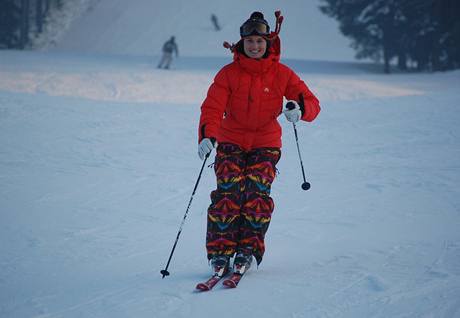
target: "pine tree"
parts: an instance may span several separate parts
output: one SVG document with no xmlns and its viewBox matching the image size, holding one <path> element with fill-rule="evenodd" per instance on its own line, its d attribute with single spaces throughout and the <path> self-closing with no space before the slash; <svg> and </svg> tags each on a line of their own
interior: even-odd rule
<svg viewBox="0 0 460 318">
<path fill-rule="evenodd" d="M 356 58 L 372 58 L 378 61 L 383 59 L 385 73 L 390 71 L 390 62 L 394 57 L 398 57 L 398 67 L 405 71 L 408 61 L 415 62 L 419 70 L 444 70 L 460 67 L 460 10 L 460 2 L 455 0 L 321 0 L 324 4 L 320 6 L 322 12 L 338 20 L 341 32 L 352 39 L 352 46 L 356 51 Z"/>
<path fill-rule="evenodd" d="M 435 65 L 434 64 L 436 70 L 449 69 L 460 67 L 460 22 L 459 18 L 460 12 L 460 4 L 458 0 L 433 0 L 433 13 L 437 28 L 439 53 L 438 58 Z"/>
<path fill-rule="evenodd" d="M 341 32 L 346 36 L 352 38 L 352 47 L 357 51 L 356 58 L 371 58 L 377 61 L 383 59 L 384 63 L 384 70 L 387 74 L 390 70 L 390 60 L 395 56 L 402 56 L 403 54 L 397 48 L 402 39 L 399 31 L 406 23 L 400 7 L 400 1 L 394 0 L 321 0 L 327 4 L 320 6 L 321 11 L 326 14 L 337 19 L 339 22 Z"/>
<path fill-rule="evenodd" d="M 2 0 L 0 3 L 0 48 L 18 48 L 20 44 L 19 41 L 19 32 L 21 24 L 21 14 L 20 9 L 14 0 Z"/>
</svg>

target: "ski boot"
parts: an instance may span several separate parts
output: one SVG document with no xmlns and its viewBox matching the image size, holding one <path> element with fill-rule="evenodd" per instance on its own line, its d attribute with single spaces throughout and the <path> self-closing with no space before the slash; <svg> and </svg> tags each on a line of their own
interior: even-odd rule
<svg viewBox="0 0 460 318">
<path fill-rule="evenodd" d="M 239 251 L 236 255 L 233 264 L 233 273 L 228 279 L 224 280 L 223 285 L 229 288 L 236 288 L 244 274 L 248 271 L 251 265 L 253 257 L 251 253 L 243 251 Z"/>
<path fill-rule="evenodd" d="M 228 256 L 222 255 L 215 255 L 211 260 L 211 265 L 214 277 L 215 276 L 216 276 L 220 278 L 226 275 L 229 271 L 230 259 Z"/>
<path fill-rule="evenodd" d="M 246 251 L 238 251 L 236 255 L 234 260 L 233 267 L 233 272 L 237 274 L 243 275 L 246 271 L 248 271 L 252 263 L 253 257 L 251 253 Z"/>
</svg>

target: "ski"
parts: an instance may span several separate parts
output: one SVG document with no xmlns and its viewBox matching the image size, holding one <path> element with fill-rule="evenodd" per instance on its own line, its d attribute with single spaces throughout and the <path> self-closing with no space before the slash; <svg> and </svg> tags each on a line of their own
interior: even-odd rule
<svg viewBox="0 0 460 318">
<path fill-rule="evenodd" d="M 235 258 L 234 266 L 234 270 L 232 274 L 228 279 L 224 280 L 223 285 L 229 288 L 236 288 L 244 274 L 248 271 L 251 265 L 252 261 L 252 256 L 250 255 L 238 254 Z"/>
<path fill-rule="evenodd" d="M 196 285 L 196 289 L 202 291 L 208 291 L 212 289 L 220 280 L 224 278 L 224 276 L 220 276 L 216 274 L 213 275 L 213 276 L 204 282 L 199 283 Z"/>
<path fill-rule="evenodd" d="M 214 270 L 214 274 L 207 281 L 200 283 L 196 285 L 196 289 L 202 291 L 208 291 L 212 289 L 217 283 L 229 274 L 229 265 L 228 267 L 229 258 L 225 257 L 213 261 Z M 235 261 L 233 265 L 233 273 L 231 273 L 230 277 L 223 281 L 223 285 L 229 288 L 236 288 L 245 272 L 249 269 L 252 261 L 252 256 L 238 255 L 235 257 Z"/>
<path fill-rule="evenodd" d="M 237 273 L 233 273 L 229 278 L 224 280 L 223 283 L 223 285 L 229 288 L 236 288 L 238 284 L 243 276 L 243 274 Z"/>
<path fill-rule="evenodd" d="M 228 258 L 225 257 L 223 258 L 213 260 L 213 268 L 214 272 L 212 276 L 207 281 L 200 283 L 196 285 L 196 289 L 200 291 L 208 291 L 212 289 L 217 283 L 229 273 Z"/>
</svg>

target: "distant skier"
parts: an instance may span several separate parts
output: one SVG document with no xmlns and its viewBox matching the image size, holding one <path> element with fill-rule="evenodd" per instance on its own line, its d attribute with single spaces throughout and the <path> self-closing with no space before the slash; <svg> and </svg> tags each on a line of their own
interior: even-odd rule
<svg viewBox="0 0 460 318">
<path fill-rule="evenodd" d="M 159 64 L 158 64 L 157 68 L 160 68 L 169 69 L 173 58 L 173 54 L 174 52 L 177 59 L 178 55 L 178 49 L 177 45 L 175 41 L 175 37 L 171 36 L 169 40 L 165 42 L 162 48 L 162 56 Z"/>
<path fill-rule="evenodd" d="M 270 193 L 271 185 L 275 178 L 277 164 L 281 155 L 281 127 L 276 118 L 283 112 L 288 121 L 295 123 L 301 119 L 309 122 L 314 120 L 320 111 L 319 101 L 295 72 L 285 65 L 280 63 L 280 41 L 278 35 L 282 20 L 279 12 L 275 13 L 277 20 L 275 32 L 270 32 L 269 26 L 262 13 L 254 11 L 248 20 L 244 22 L 240 28 L 241 39 L 235 46 L 226 45 L 234 53 L 233 62 L 225 66 L 217 73 L 202 105 L 198 133 L 198 153 L 202 160 L 209 155 L 213 148 L 217 147 L 214 168 L 217 179 L 217 189 L 211 193 L 211 203 L 208 209 L 206 241 L 207 256 L 214 271 L 213 277 L 206 282 L 196 285 L 199 290 L 209 290 L 229 269 L 230 259 L 234 256 L 232 277 L 223 283 L 229 287 L 235 287 L 241 277 L 250 266 L 253 256 L 259 265 L 265 252 L 264 238 L 270 222 L 274 206 Z M 290 102 L 289 107 L 283 110 L 283 96 Z"/>
<path fill-rule="evenodd" d="M 221 29 L 220 25 L 219 25 L 217 16 L 214 14 L 211 15 L 211 20 L 216 31 L 220 31 Z"/>
</svg>

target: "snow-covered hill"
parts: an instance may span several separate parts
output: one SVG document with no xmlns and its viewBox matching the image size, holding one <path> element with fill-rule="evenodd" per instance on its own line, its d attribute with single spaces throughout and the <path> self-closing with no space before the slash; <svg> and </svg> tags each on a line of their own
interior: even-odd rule
<svg viewBox="0 0 460 318">
<path fill-rule="evenodd" d="M 80 6 L 72 5 L 69 9 L 78 13 L 63 17 L 62 19 L 72 19 L 80 13 L 80 7 L 88 8 L 86 12 L 71 22 L 57 23 L 56 29 L 61 30 L 63 25 L 71 24 L 68 32 L 63 34 L 54 48 L 60 50 L 108 54 L 148 56 L 160 54 L 162 44 L 172 35 L 176 35 L 181 56 L 229 56 L 228 51 L 221 46 L 224 41 L 237 41 L 239 37 L 239 27 L 248 17 L 252 11 L 262 11 L 272 27 L 274 27 L 274 11 L 280 9 L 285 17 L 282 29 L 283 56 L 290 58 L 322 60 L 349 61 L 354 60 L 354 53 L 349 46 L 350 41 L 340 34 L 336 22 L 319 12 L 319 0 L 259 1 L 236 0 L 232 1 L 198 0 L 194 1 L 172 0 L 164 1 L 138 0 L 132 1 L 128 4 L 122 0 L 103 1 L 99 0 L 79 0 Z M 217 15 L 222 29 L 219 33 L 214 30 L 210 18 L 213 13 Z"/>
<path fill-rule="evenodd" d="M 172 276 L 161 279 L 160 270 L 164 268 L 201 165 L 195 150 L 199 108 L 215 72 L 231 58 L 210 49 L 217 39 L 207 24 L 208 13 L 183 1 L 172 0 L 163 6 L 169 12 L 182 12 L 181 28 L 200 25 L 192 32 L 206 43 L 208 50 L 186 48 L 195 42 L 182 37 L 182 55 L 171 71 L 156 70 L 157 59 L 143 51 L 129 52 L 130 43 L 145 43 L 122 31 L 124 25 L 134 30 L 140 20 L 126 1 L 100 0 L 90 13 L 77 20 L 57 48 L 39 52 L 0 51 L 0 318 L 139 317 L 346 317 L 355 318 L 460 317 L 460 164 L 459 88 L 460 72 L 384 75 L 364 64 L 311 61 L 305 41 L 289 41 L 289 37 L 300 38 L 305 34 L 286 24 L 283 33 L 288 59 L 283 60 L 299 73 L 321 100 L 322 112 L 314 123 L 297 125 L 306 174 L 313 187 L 307 192 L 300 190 L 302 179 L 292 127 L 281 117 L 283 132 L 283 155 L 272 191 L 276 207 L 267 237 L 267 253 L 260 267 L 251 269 L 235 291 L 219 287 L 205 295 L 194 291 L 195 284 L 208 276 L 209 270 L 204 249 L 206 210 L 215 181 L 212 169 L 205 169 L 169 270 Z M 235 1 L 222 7 L 206 2 L 220 16 L 232 16 L 223 37 L 231 40 L 240 22 L 257 6 Z M 106 46 L 93 46 L 84 42 L 85 26 L 92 24 L 105 32 Z M 299 17 L 304 7 L 301 1 L 286 1 L 285 15 Z M 263 9 L 269 11 L 277 4 L 265 0 Z M 123 45 L 113 51 L 115 35 Z M 163 39 L 153 40 L 151 50 L 155 50 Z M 337 52 L 341 52 L 340 40 L 332 42 Z M 111 12 L 120 19 L 105 18 Z M 84 45 L 70 47 L 71 42 Z M 290 52 L 306 52 L 299 56 Z"/>
</svg>

